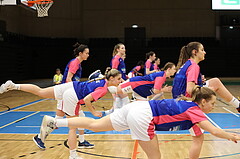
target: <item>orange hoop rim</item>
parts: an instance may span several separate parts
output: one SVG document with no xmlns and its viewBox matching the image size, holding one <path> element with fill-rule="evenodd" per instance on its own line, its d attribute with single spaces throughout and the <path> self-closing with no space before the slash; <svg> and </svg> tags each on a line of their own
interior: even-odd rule
<svg viewBox="0 0 240 159">
<path fill-rule="evenodd" d="M 46 4 L 51 3 L 54 1 L 52 0 L 33 0 L 35 1 L 30 0 L 32 1 L 27 1 L 28 6 L 33 6 L 35 4 Z"/>
</svg>

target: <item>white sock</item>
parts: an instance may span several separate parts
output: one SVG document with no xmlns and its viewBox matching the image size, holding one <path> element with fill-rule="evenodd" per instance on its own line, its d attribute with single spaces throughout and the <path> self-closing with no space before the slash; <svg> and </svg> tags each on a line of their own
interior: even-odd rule
<svg viewBox="0 0 240 159">
<path fill-rule="evenodd" d="M 56 126 L 59 127 L 68 127 L 68 120 L 66 119 L 56 119 Z"/>
<path fill-rule="evenodd" d="M 126 104 L 130 103 L 129 97 L 128 96 L 124 98 L 122 98 L 122 106 L 126 105 Z"/>
<path fill-rule="evenodd" d="M 240 105 L 240 103 L 238 99 L 234 97 L 233 97 L 231 101 L 228 103 L 230 104 L 236 108 L 238 108 Z"/>
<path fill-rule="evenodd" d="M 115 109 L 120 109 L 122 106 L 122 101 L 120 97 L 116 97 L 115 100 L 114 104 L 113 102 L 114 106 L 113 104 L 114 108 Z"/>
<path fill-rule="evenodd" d="M 84 142 L 85 138 L 84 139 L 84 135 L 79 135 L 79 139 L 80 143 Z"/>
<path fill-rule="evenodd" d="M 38 134 L 38 138 L 40 139 L 40 134 Z"/>
<path fill-rule="evenodd" d="M 74 150 L 70 150 L 70 156 L 74 156 L 73 157 L 77 156 L 77 154 L 76 149 L 72 149 Z"/>
<path fill-rule="evenodd" d="M 55 119 L 63 119 L 63 116 L 61 116 L 55 115 Z"/>
<path fill-rule="evenodd" d="M 20 84 L 13 84 L 15 85 L 14 89 L 19 90 L 20 90 Z"/>
</svg>

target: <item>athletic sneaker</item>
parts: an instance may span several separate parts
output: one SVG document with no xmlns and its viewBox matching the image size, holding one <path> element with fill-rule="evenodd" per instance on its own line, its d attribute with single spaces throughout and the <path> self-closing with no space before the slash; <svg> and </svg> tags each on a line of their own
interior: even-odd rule
<svg viewBox="0 0 240 159">
<path fill-rule="evenodd" d="M 39 139 L 37 134 L 36 136 L 33 137 L 33 140 L 37 146 L 41 149 L 45 149 L 46 147 L 45 148 L 44 144 L 40 138 Z"/>
<path fill-rule="evenodd" d="M 114 109 L 112 108 L 109 110 L 103 111 L 103 112 L 106 116 L 114 112 Z"/>
<path fill-rule="evenodd" d="M 91 80 L 97 78 L 101 78 L 104 76 L 102 75 L 100 70 L 97 70 L 95 71 L 89 75 L 88 80 Z"/>
<path fill-rule="evenodd" d="M 0 90 L 0 94 L 1 94 L 10 90 L 13 90 L 15 88 L 15 84 L 10 80 L 7 81 L 7 82 L 1 85 Z"/>
<path fill-rule="evenodd" d="M 84 142 L 80 143 L 79 141 L 78 146 L 78 148 L 94 148 L 94 144 L 90 144 L 88 141 L 84 140 Z"/>
<path fill-rule="evenodd" d="M 75 156 L 69 156 L 69 159 L 84 159 L 82 158 L 77 155 Z"/>
<path fill-rule="evenodd" d="M 55 118 L 51 117 L 52 116 L 45 115 L 42 121 L 42 123 L 40 131 L 40 137 L 43 143 L 44 141 L 45 143 L 45 140 L 50 133 L 56 128 L 56 123 Z"/>
<path fill-rule="evenodd" d="M 235 109 L 240 113 L 240 104 L 238 108 Z M 240 97 L 238 97 L 238 100 L 240 100 Z"/>
<path fill-rule="evenodd" d="M 240 107 L 239 107 L 237 108 L 236 109 L 240 114 Z"/>
</svg>

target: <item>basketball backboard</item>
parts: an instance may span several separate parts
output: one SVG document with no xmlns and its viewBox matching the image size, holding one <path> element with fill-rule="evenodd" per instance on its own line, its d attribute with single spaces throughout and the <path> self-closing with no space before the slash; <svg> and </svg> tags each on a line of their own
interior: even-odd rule
<svg viewBox="0 0 240 159">
<path fill-rule="evenodd" d="M 36 7 L 34 6 L 29 6 L 27 2 L 27 0 L 18 0 L 18 4 L 22 5 L 27 8 L 29 8 L 35 10 L 36 10 Z"/>
<path fill-rule="evenodd" d="M 17 0 L 0 0 L 0 5 L 17 5 Z"/>
</svg>

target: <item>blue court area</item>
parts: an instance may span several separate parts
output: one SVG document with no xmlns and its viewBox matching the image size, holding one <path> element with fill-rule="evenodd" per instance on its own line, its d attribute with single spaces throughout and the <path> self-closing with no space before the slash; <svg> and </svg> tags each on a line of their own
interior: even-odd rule
<svg viewBox="0 0 240 159">
<path fill-rule="evenodd" d="M 55 112 L 51 112 L 29 111 L 26 112 L 22 111 L 11 111 L 7 112 L 0 112 L 0 133 L 14 133 L 31 134 L 35 134 L 39 132 L 40 127 L 42 119 L 44 115 L 55 116 Z M 240 128 L 239 117 L 234 115 L 230 113 L 211 113 L 207 115 L 214 123 L 214 124 L 223 129 L 238 129 Z M 86 135 L 87 134 L 130 134 L 129 130 L 119 132 L 115 131 L 99 132 L 93 132 L 89 130 L 85 130 Z M 189 134 L 188 130 L 183 130 L 185 131 L 171 131 L 157 132 L 157 134 Z M 68 132 L 68 128 L 60 128 L 53 131 L 53 134 L 67 134 Z M 96 118 L 98 117 L 94 117 L 90 112 L 85 112 L 86 116 L 89 117 L 97 119 Z"/>
</svg>

